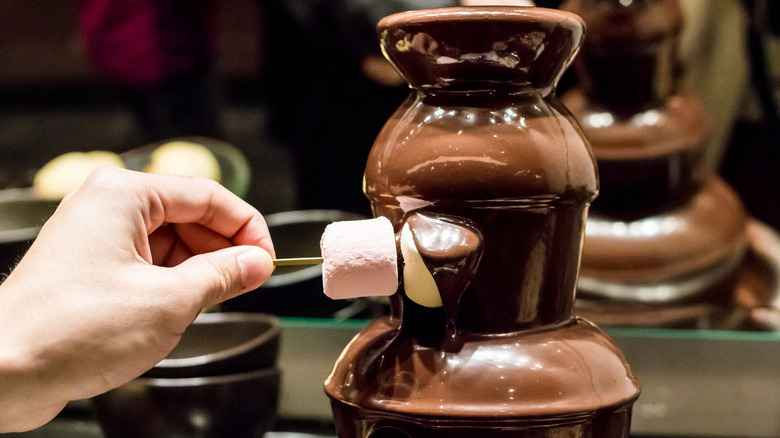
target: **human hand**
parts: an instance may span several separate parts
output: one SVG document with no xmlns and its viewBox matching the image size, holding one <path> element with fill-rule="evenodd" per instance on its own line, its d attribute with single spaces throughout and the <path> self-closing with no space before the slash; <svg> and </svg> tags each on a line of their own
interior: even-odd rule
<svg viewBox="0 0 780 438">
<path fill-rule="evenodd" d="M 91 397 L 128 382 L 157 364 L 176 346 L 183 332 L 203 308 L 259 287 L 272 274 L 273 247 L 265 221 L 254 208 L 211 180 L 145 174 L 114 168 L 103 168 L 92 174 L 82 187 L 65 198 L 20 263 L 0 287 L 0 431 L 23 430 L 36 427 L 52 419 L 68 401 Z"/>
<path fill-rule="evenodd" d="M 460 3 L 463 6 L 527 6 L 531 7 L 535 5 L 533 0 L 461 0 Z"/>
</svg>

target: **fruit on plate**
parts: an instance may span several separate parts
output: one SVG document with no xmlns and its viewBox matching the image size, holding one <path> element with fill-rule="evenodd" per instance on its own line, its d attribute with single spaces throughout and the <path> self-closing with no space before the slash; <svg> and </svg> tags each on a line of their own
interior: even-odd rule
<svg viewBox="0 0 780 438">
<path fill-rule="evenodd" d="M 111 166 L 126 167 L 118 154 L 108 151 L 91 151 L 89 152 L 71 152 L 60 155 L 50 161 L 37 171 L 33 181 L 33 191 L 37 196 L 45 199 L 58 200 L 63 198 L 67 193 L 78 188 L 92 171 L 102 166 Z"/>
<path fill-rule="evenodd" d="M 220 166 L 214 154 L 206 147 L 198 143 L 177 140 L 165 143 L 155 148 L 144 171 L 151 173 L 205 178 L 220 181 L 221 177 Z"/>
</svg>

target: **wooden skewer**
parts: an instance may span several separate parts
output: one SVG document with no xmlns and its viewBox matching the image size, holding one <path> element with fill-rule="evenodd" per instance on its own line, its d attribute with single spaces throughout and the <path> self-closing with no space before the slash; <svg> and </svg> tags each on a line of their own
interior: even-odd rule
<svg viewBox="0 0 780 438">
<path fill-rule="evenodd" d="M 286 258 L 274 259 L 273 262 L 274 266 L 283 266 L 306 265 L 314 265 L 323 263 L 323 257 L 302 257 L 300 258 Z"/>
</svg>

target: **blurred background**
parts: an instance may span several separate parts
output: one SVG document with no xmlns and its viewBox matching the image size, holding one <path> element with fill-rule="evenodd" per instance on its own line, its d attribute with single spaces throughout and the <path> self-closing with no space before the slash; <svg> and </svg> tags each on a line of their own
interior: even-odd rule
<svg viewBox="0 0 780 438">
<path fill-rule="evenodd" d="M 457 0 L 71 0 L 1 0 L 0 5 L 0 189 L 28 187 L 36 171 L 55 156 L 72 151 L 107 150 L 122 153 L 173 137 L 197 135 L 212 137 L 234 145 L 245 154 L 253 175 L 246 198 L 266 215 L 301 209 L 331 209 L 366 215 L 371 214 L 361 186 L 364 162 L 377 132 L 409 91 L 381 56 L 372 26 L 383 16 L 405 9 L 456 5 Z M 679 46 L 679 82 L 699 96 L 711 118 L 713 131 L 707 145 L 706 163 L 732 185 L 753 217 L 780 230 L 780 120 L 780 2 L 769 0 L 680 0 L 686 22 Z M 310 380 L 288 380 L 297 394 L 315 392 L 311 408 L 306 397 L 289 398 L 283 388 L 280 412 L 283 418 L 310 411 L 330 418 L 320 384 L 339 350 L 362 325 L 350 325 L 332 332 L 317 325 L 322 334 L 313 341 L 308 323 L 287 323 L 284 342 L 306 345 L 307 356 L 294 356 L 283 348 L 283 368 L 292 375 L 312 376 Z M 662 418 L 676 415 L 704 423 L 711 417 L 690 415 L 657 401 L 681 395 L 669 378 L 677 369 L 663 366 L 644 380 L 649 383 L 638 410 L 638 428 L 645 433 Z M 714 352 L 723 350 L 733 370 L 742 370 L 745 361 L 760 369 L 753 374 L 776 383 L 776 339 L 754 338 L 753 348 L 764 347 L 766 360 L 748 361 L 706 337 L 698 354 L 708 354 L 717 379 L 724 364 Z M 652 349 L 631 348 L 648 340 L 629 331 L 618 338 L 637 365 L 664 361 L 657 351 L 679 360 L 695 356 L 679 338 L 658 338 Z M 562 80 L 559 95 L 577 82 L 570 70 Z M 661 394 L 652 392 L 653 376 L 666 383 Z M 758 379 L 744 381 L 757 392 L 768 386 Z M 558 7 L 560 0 L 539 0 L 539 6 Z M 711 400 L 688 403 L 684 405 L 711 405 Z M 685 381 L 699 382 L 686 374 Z"/>
<path fill-rule="evenodd" d="M 406 88 L 381 59 L 372 27 L 380 17 L 401 9 L 454 5 L 455 1 L 442 0 L 381 2 L 234 0 L 160 2 L 152 17 L 149 10 L 155 2 L 2 0 L 0 10 L 0 188 L 27 186 L 35 170 L 52 158 L 67 151 L 106 150 L 122 152 L 178 135 L 209 135 L 234 144 L 246 154 L 252 168 L 252 184 L 247 198 L 264 213 L 306 208 L 331 208 L 368 214 L 368 204 L 361 192 L 362 167 L 376 132 L 407 93 Z M 681 1 L 686 22 L 679 52 L 681 81 L 699 96 L 714 121 L 707 159 L 736 189 L 753 216 L 778 228 L 780 193 L 777 95 L 780 84 L 780 22 L 777 3 L 766 0 Z M 561 83 L 560 95 L 573 80 L 571 72 Z M 558 7 L 558 0 L 537 1 L 537 5 Z"/>
<path fill-rule="evenodd" d="M 107 150 L 122 152 L 140 147 L 164 134 L 150 133 L 113 81 L 96 71 L 91 64 L 78 28 L 76 2 L 23 1 L 11 0 L 0 2 L 0 135 L 0 187 L 17 187 L 29 184 L 32 171 L 58 155 L 70 151 Z M 255 168 L 253 187 L 264 187 L 263 191 L 252 190 L 252 201 L 269 212 L 293 209 L 296 205 L 295 183 L 287 151 L 272 147 L 264 138 L 266 113 L 259 101 L 257 86 L 261 49 L 262 19 L 257 3 L 252 0 L 217 1 L 218 12 L 215 16 L 220 35 L 209 75 L 221 137 L 245 151 Z"/>
</svg>

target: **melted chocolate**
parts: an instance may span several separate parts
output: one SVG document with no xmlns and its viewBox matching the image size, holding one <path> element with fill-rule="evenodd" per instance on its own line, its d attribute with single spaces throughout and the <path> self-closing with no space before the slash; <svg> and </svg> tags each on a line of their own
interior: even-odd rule
<svg viewBox="0 0 780 438">
<path fill-rule="evenodd" d="M 482 255 L 483 238 L 475 226 L 461 218 L 456 218 L 439 215 L 433 216 L 420 212 L 415 212 L 405 220 L 413 234 L 415 243 L 426 266 L 432 275 L 441 295 L 446 321 L 446 328 L 452 333 L 457 332 L 455 317 L 460 300 L 476 274 Z"/>
<path fill-rule="evenodd" d="M 509 332 L 533 326 L 560 323 L 570 318 L 579 259 L 579 250 L 588 202 L 595 196 L 597 185 L 594 162 L 575 124 L 553 100 L 534 95 L 522 96 L 515 105 L 504 107 L 500 100 L 495 108 L 425 106 L 420 95 L 415 95 L 388 121 L 375 144 L 393 146 L 373 149 L 366 168 L 366 192 L 377 215 L 388 216 L 399 231 L 409 211 L 421 211 L 463 218 L 473 224 L 482 233 L 484 240 L 483 260 L 468 289 L 463 293 L 459 306 L 468 310 L 457 314 L 458 326 L 463 330 L 480 333 Z"/>
<path fill-rule="evenodd" d="M 582 23 L 575 16 L 558 11 L 519 8 L 454 9 L 401 13 L 380 22 L 383 49 L 413 86 L 411 95 L 389 120 L 377 138 L 366 166 L 365 189 L 375 214 L 389 217 L 398 233 L 408 223 L 418 250 L 441 292 L 443 307 L 420 307 L 405 296 L 404 285 L 393 299 L 393 316 L 375 322 L 355 338 L 341 356 L 326 384 L 341 437 L 432 436 L 627 436 L 631 404 L 638 395 L 638 385 L 614 344 L 595 326 L 571 315 L 586 212 L 599 187 L 594 159 L 578 126 L 551 93 L 563 68 L 571 61 L 582 36 Z M 455 238 L 440 239 L 445 232 Z"/>
<path fill-rule="evenodd" d="M 427 347 L 398 329 L 395 322 L 386 318 L 373 323 L 353 340 L 326 383 L 328 392 L 334 400 L 333 405 L 340 438 L 373 436 L 370 431 L 390 428 L 405 432 L 412 437 L 490 436 L 513 437 L 565 436 L 582 437 L 627 437 L 631 403 L 637 394 L 636 382 L 628 371 L 620 353 L 602 332 L 591 324 L 576 318 L 563 326 L 506 337 L 469 337 L 457 349 L 445 350 Z M 539 435 L 542 429 L 549 435 Z"/>
</svg>

